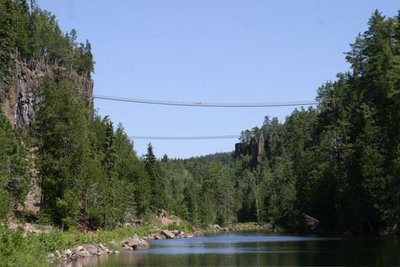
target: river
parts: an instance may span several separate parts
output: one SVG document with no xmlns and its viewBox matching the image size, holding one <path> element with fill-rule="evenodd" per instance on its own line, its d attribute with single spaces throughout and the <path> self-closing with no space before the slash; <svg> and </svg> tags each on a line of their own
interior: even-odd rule
<svg viewBox="0 0 400 267">
<path fill-rule="evenodd" d="M 122 254 L 88 258 L 73 265 L 86 267 L 93 266 L 400 266 L 400 238 L 391 236 L 355 237 L 337 237 L 333 238 L 286 235 L 276 235 L 264 233 L 229 233 L 188 239 L 162 240 L 150 241 L 151 249 L 146 251 L 123 252 Z"/>
</svg>

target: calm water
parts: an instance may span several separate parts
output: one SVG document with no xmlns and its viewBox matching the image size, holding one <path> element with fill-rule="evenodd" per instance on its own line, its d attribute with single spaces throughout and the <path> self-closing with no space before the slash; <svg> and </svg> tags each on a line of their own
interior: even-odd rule
<svg viewBox="0 0 400 267">
<path fill-rule="evenodd" d="M 350 237 L 328 238 L 265 234 L 261 233 L 246 234 L 230 233 L 226 234 L 186 239 L 151 241 L 151 249 L 147 251 L 133 252 L 128 252 L 117 255 L 112 255 L 87 259 L 74 266 L 400 266 L 400 237 Z"/>
</svg>

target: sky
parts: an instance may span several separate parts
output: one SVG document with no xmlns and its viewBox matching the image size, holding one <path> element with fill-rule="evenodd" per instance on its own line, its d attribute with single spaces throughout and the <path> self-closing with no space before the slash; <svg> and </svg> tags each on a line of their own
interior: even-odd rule
<svg viewBox="0 0 400 267">
<path fill-rule="evenodd" d="M 79 42 L 91 41 L 95 61 L 94 94 L 109 95 L 122 97 L 171 101 L 238 103 L 308 101 L 315 99 L 317 88 L 327 81 L 335 81 L 337 73 L 350 70 L 344 53 L 348 51 L 357 34 L 366 30 L 369 17 L 377 9 L 389 17 L 397 15 L 400 6 L 398 1 L 390 0 L 289 0 L 116 0 L 112 1 L 98 0 L 38 0 L 39 6 L 55 15 L 63 32 L 77 29 Z M 276 117 L 282 122 L 296 107 L 262 108 L 204 108 L 163 106 L 118 102 L 95 99 L 95 107 L 101 116 L 109 116 L 116 126 L 121 122 L 128 136 L 205 136 L 238 135 L 244 130 L 262 126 L 265 116 Z M 213 140 L 133 140 L 138 156 L 146 155 L 147 145 L 151 141 L 156 157 L 184 158 L 222 152 L 232 152 L 237 139 Z"/>
</svg>

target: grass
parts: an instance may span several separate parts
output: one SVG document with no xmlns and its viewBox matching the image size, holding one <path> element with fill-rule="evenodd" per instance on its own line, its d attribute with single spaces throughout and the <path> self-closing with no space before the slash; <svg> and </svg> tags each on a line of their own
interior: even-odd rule
<svg viewBox="0 0 400 267">
<path fill-rule="evenodd" d="M 33 238 L 24 238 L 21 230 L 16 231 L 5 229 L 4 227 L 0 227 L 0 266 L 48 266 L 50 263 L 47 258 L 46 247 L 39 241 L 37 237 Z"/>
</svg>

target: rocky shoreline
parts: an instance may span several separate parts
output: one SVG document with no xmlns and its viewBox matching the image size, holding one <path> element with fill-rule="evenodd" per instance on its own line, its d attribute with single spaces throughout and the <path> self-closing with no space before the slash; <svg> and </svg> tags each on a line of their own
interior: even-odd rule
<svg viewBox="0 0 400 267">
<path fill-rule="evenodd" d="M 121 242 L 111 241 L 110 243 L 114 249 L 108 247 L 102 243 L 96 244 L 85 244 L 72 248 L 67 249 L 62 252 L 56 251 L 49 257 L 56 261 L 66 263 L 89 257 L 111 254 L 119 254 L 123 250 L 127 251 L 151 249 L 148 240 L 178 239 L 185 238 L 191 238 L 219 232 L 249 231 L 270 230 L 272 225 L 267 225 L 249 224 L 245 225 L 241 224 L 234 225 L 224 228 L 216 224 L 208 226 L 207 230 L 201 231 L 196 231 L 188 233 L 178 230 L 169 230 L 165 229 L 148 235 L 143 237 L 136 235 L 124 238 Z"/>
<path fill-rule="evenodd" d="M 164 224 L 163 228 L 156 226 L 148 231 L 140 230 L 140 226 L 132 225 L 121 227 L 121 229 L 127 228 L 138 229 L 133 231 L 127 231 L 127 235 L 115 235 L 113 241 L 112 236 L 104 238 L 90 238 L 96 233 L 87 233 L 87 238 L 75 237 L 83 240 L 82 244 L 63 250 L 56 250 L 48 255 L 47 259 L 57 265 L 67 266 L 71 263 L 92 257 L 113 254 L 118 254 L 124 251 L 144 250 L 150 248 L 149 240 L 177 239 L 198 237 L 207 234 L 213 234 L 221 232 L 256 231 L 273 231 L 272 224 L 259 225 L 256 223 L 250 223 L 234 224 L 224 228 L 216 224 L 209 225 L 206 229 L 198 230 L 189 230 L 187 233 L 176 228 L 180 228 L 178 221 L 169 219 L 175 224 Z M 51 226 L 45 225 L 36 225 L 28 223 L 22 223 L 11 222 L 7 225 L 10 230 L 21 230 L 24 237 L 35 236 L 43 234 L 50 235 L 54 230 Z M 170 226 L 176 225 L 175 229 Z M 137 234 L 141 232 L 143 234 Z"/>
<path fill-rule="evenodd" d="M 177 239 L 184 238 L 191 238 L 204 235 L 202 231 L 198 231 L 191 233 L 186 233 L 182 231 L 178 230 L 161 230 L 160 232 L 154 233 L 149 235 L 145 237 L 141 237 L 137 235 L 134 235 L 126 238 L 119 242 L 111 241 L 112 247 L 119 247 L 119 249 L 112 249 L 108 247 L 103 243 L 95 244 L 83 244 L 76 247 L 67 249 L 62 252 L 56 251 L 48 257 L 53 261 L 61 263 L 67 263 L 89 257 L 106 255 L 111 254 L 117 254 L 121 253 L 120 250 L 145 250 L 150 248 L 150 244 L 147 240 Z"/>
</svg>

